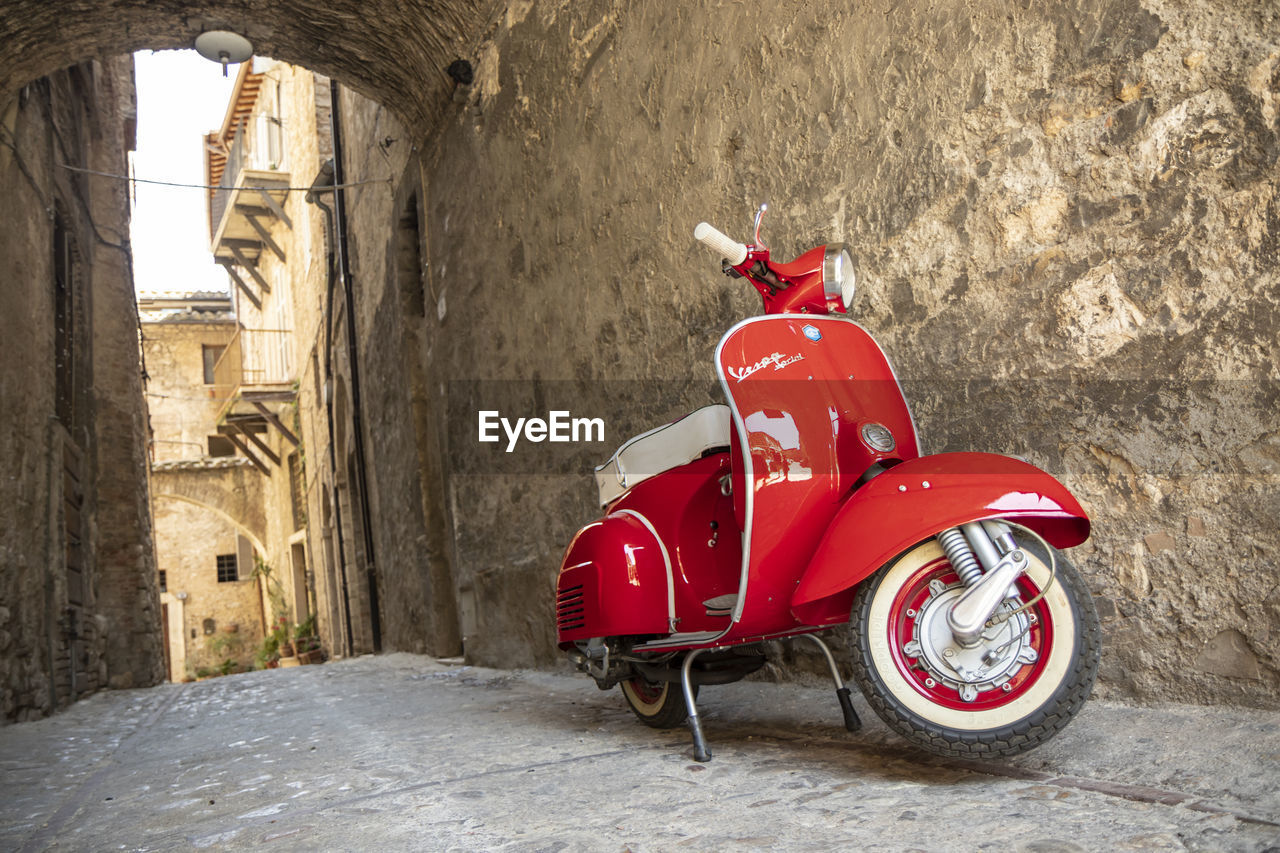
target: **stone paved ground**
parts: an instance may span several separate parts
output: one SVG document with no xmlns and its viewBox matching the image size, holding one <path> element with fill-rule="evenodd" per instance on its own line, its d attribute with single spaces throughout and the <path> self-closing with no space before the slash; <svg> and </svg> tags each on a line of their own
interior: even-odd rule
<svg viewBox="0 0 1280 853">
<path fill-rule="evenodd" d="M 907 748 L 857 701 L 867 725 L 858 735 L 845 734 L 830 690 L 754 682 L 704 689 L 701 704 L 715 757 L 707 766 L 692 763 L 685 731 L 657 732 L 634 722 L 617 691 L 602 694 L 584 677 L 448 666 L 428 658 L 396 654 L 156 688 L 98 694 L 53 719 L 0 728 L 0 849 L 133 849 L 216 848 L 438 850 L 995 850 L 1004 851 L 1149 850 L 1280 851 L 1280 714 L 1194 707 L 1136 708 L 1094 702 L 1055 742 L 1022 758 L 984 765 L 929 759 Z"/>
</svg>

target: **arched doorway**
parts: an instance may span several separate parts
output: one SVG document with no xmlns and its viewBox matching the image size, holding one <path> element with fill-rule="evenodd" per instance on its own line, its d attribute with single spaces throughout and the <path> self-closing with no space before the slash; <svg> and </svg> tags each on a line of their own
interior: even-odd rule
<svg viewBox="0 0 1280 853">
<path fill-rule="evenodd" d="M 372 182 L 396 183 L 406 171 L 416 171 L 415 146 L 447 105 L 454 85 L 443 69 L 474 48 L 474 37 L 492 9 L 472 3 L 437 4 L 409 9 L 397 4 L 153 4 L 132 9 L 18 2 L 6 7 L 6 37 L 0 49 L 0 177 L 12 216 L 28 221 L 0 241 L 0 268 L 12 285 L 4 290 L 0 331 L 9 340 L 32 343 L 24 355 L 5 360 L 5 388 L 40 389 L 55 372 L 60 384 L 27 400 L 4 400 L 5 459 L 19 463 L 0 491 L 4 503 L 28 508 L 0 533 L 4 545 L 23 555 L 0 576 L 6 599 L 23 612 L 39 612 L 13 629 L 13 654 L 39 660 L 43 673 L 6 669 L 1 685 L 13 699 L 1 711 L 12 718 L 43 714 L 97 687 L 151 684 L 160 673 L 160 612 L 146 506 L 147 429 L 135 352 L 138 324 L 129 296 L 128 185 L 95 173 L 124 174 L 132 130 L 127 66 L 109 59 L 135 50 L 189 47 L 200 32 L 218 27 L 243 32 L 258 52 L 302 65 L 332 77 L 343 92 L 332 100 L 358 113 L 355 94 L 366 96 L 371 132 L 380 133 L 379 156 L 383 172 Z M 303 541 L 295 534 L 288 546 L 288 564 L 305 576 L 327 543 Z M 322 470 L 327 436 L 297 437 L 315 439 L 306 464 Z M 316 479 L 318 496 L 348 475 L 345 458 L 339 471 Z M 312 405 L 323 411 L 323 375 L 316 369 Z M 80 601 L 80 587 L 102 589 L 97 601 Z M 315 234 L 321 264 L 330 235 Z M 57 568 L 46 582 L 30 581 L 43 567 Z M 265 551 L 261 532 L 250 532 L 254 552 Z M 84 624 L 98 632 L 85 641 Z M 395 225 L 386 213 L 388 240 Z M 97 405 L 72 406 L 80 397 Z M 102 582 L 82 581 L 98 571 Z"/>
</svg>

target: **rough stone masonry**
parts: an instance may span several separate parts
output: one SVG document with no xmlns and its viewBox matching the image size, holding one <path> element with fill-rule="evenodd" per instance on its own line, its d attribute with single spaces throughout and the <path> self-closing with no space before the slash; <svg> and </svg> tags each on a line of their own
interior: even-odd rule
<svg viewBox="0 0 1280 853">
<path fill-rule="evenodd" d="M 825 3 L 748 8 L 732 4 L 514 3 L 481 51 L 474 94 L 428 153 L 432 287 L 445 316 L 430 356 L 437 376 L 541 381 L 551 404 L 557 380 L 569 380 L 571 400 L 602 380 L 710 376 L 714 342 L 731 323 L 758 310 L 753 292 L 726 280 L 689 232 L 703 218 L 742 239 L 755 204 L 770 202 L 764 233 L 779 258 L 839 238 L 856 246 L 862 285 L 850 315 L 878 337 L 903 379 L 928 451 L 980 449 L 1021 455 L 1062 477 L 1092 513 L 1095 536 L 1072 554 L 1098 598 L 1106 632 L 1100 691 L 1105 695 L 1276 706 L 1280 698 L 1280 535 L 1277 268 L 1280 263 L 1280 13 L 1271 2 L 1076 0 L 1060 4 Z M 543 661 L 553 655 L 545 615 L 561 547 L 593 511 L 587 477 L 536 477 L 526 473 L 452 477 L 459 570 L 476 591 L 480 625 L 467 651 L 487 663 Z M 614 398 L 601 411 L 617 441 L 707 401 L 675 384 L 665 400 Z M 454 442 L 455 471 L 483 470 L 483 448 Z"/>
<path fill-rule="evenodd" d="M 0 723 L 46 714 L 102 687 L 150 686 L 164 676 L 146 476 L 146 409 L 142 394 L 138 334 L 128 246 L 129 196 L 123 183 L 93 185 L 59 164 L 109 171 L 125 170 L 133 139 L 135 92 L 128 57 L 82 63 L 30 84 L 17 98 L 0 99 L 0 191 L 6 218 L 0 233 L 0 414 Z"/>
</svg>

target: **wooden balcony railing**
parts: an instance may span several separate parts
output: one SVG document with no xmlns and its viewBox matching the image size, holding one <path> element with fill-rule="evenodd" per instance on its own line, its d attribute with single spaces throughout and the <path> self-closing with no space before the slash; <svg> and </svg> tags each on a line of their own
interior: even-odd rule
<svg viewBox="0 0 1280 853">
<path fill-rule="evenodd" d="M 241 329 L 232 337 L 214 367 L 214 387 L 218 396 L 227 399 L 235 398 L 245 387 L 259 388 L 270 386 L 290 385 L 295 379 L 289 330 Z"/>
</svg>

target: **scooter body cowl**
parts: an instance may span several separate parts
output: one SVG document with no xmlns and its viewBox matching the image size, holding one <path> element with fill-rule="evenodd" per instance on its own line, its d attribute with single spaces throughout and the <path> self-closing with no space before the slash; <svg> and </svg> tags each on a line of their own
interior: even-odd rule
<svg viewBox="0 0 1280 853">
<path fill-rule="evenodd" d="M 717 370 L 733 415 L 726 450 L 644 480 L 608 506 L 606 516 L 582 529 L 572 542 L 562 563 L 557 600 L 558 640 L 562 648 L 591 637 L 687 635 L 692 646 L 707 634 L 724 644 L 803 631 L 809 627 L 791 612 L 791 597 L 821 538 L 864 472 L 875 464 L 895 465 L 919 455 L 914 424 L 895 375 L 880 348 L 864 329 L 843 318 L 788 314 L 751 318 L 732 327 L 717 347 Z M 895 437 L 891 449 L 875 449 L 862 435 L 867 424 L 878 424 Z M 729 603 L 714 613 L 705 602 L 718 599 Z"/>
</svg>

